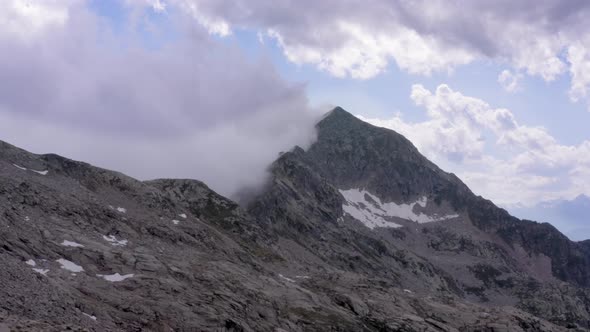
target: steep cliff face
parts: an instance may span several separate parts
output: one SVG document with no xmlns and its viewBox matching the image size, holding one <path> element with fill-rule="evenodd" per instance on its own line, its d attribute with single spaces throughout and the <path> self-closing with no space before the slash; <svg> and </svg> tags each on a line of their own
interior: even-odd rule
<svg viewBox="0 0 590 332">
<path fill-rule="evenodd" d="M 271 178 L 266 187 L 243 206 L 217 194 L 200 181 L 164 179 L 143 182 L 118 173 L 54 155 L 35 155 L 0 141 L 0 299 L 0 327 L 36 331 L 88 330 L 95 331 L 455 331 L 559 331 L 590 326 L 587 280 L 589 245 L 572 243 L 549 225 L 517 220 L 481 197 L 476 197 L 458 178 L 443 171 L 423 157 L 405 138 L 391 131 L 365 124 L 339 108 L 318 123 L 318 141 L 306 151 L 298 147 L 282 155 L 270 166 Z"/>
</svg>

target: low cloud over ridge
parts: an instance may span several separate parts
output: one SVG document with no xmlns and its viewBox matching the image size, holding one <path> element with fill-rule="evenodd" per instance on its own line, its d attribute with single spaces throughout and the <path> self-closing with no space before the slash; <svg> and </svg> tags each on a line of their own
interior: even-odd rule
<svg viewBox="0 0 590 332">
<path fill-rule="evenodd" d="M 297 144 L 305 146 L 313 140 L 315 115 L 309 108 L 304 86 L 286 82 L 265 59 L 248 60 L 239 49 L 212 39 L 206 30 L 182 13 L 168 14 L 164 18 L 175 31 L 171 36 L 151 25 L 146 11 L 129 8 L 129 18 L 117 32 L 101 17 L 88 9 L 84 1 L 56 1 L 32 2 L 28 8 L 19 8 L 20 1 L 3 2 L 4 14 L 0 14 L 0 80 L 2 84 L 0 91 L 0 139 L 40 153 L 54 152 L 125 172 L 138 178 L 171 177 L 197 178 L 206 182 L 221 193 L 229 195 L 242 186 L 252 186 L 261 182 L 265 175 L 265 168 L 279 153 Z M 145 39 L 161 41 L 159 45 L 147 45 Z"/>
</svg>

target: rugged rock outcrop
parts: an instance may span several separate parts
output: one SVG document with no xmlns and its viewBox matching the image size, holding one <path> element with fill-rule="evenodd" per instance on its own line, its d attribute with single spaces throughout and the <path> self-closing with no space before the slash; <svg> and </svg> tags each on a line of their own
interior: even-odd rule
<svg viewBox="0 0 590 332">
<path fill-rule="evenodd" d="M 394 280 L 402 287 L 442 296 L 450 294 L 469 301 L 494 306 L 514 306 L 543 317 L 563 326 L 590 326 L 588 279 L 590 260 L 586 244 L 570 241 L 552 226 L 515 218 L 489 201 L 475 195 L 454 175 L 443 171 L 420 154 L 408 140 L 395 132 L 364 123 L 340 108 L 336 108 L 317 124 L 318 140 L 307 151 L 297 148 L 281 156 L 271 167 L 272 178 L 265 193 L 248 208 L 251 213 L 276 228 L 276 232 L 323 256 L 324 260 L 347 270 Z"/>
<path fill-rule="evenodd" d="M 590 245 L 571 242 L 549 225 L 519 220 L 474 194 L 455 176 L 444 172 L 417 152 L 410 142 L 396 133 L 361 122 L 341 109 L 335 109 L 318 124 L 318 141 L 306 151 L 298 147 L 280 156 L 270 168 L 271 178 L 262 192 L 249 198 L 242 207 L 195 180 L 157 180 L 142 182 L 124 175 L 54 155 L 35 155 L 0 141 L 0 330 L 47 331 L 77 330 L 82 331 L 551 331 L 582 330 L 590 326 L 588 280 Z"/>
</svg>

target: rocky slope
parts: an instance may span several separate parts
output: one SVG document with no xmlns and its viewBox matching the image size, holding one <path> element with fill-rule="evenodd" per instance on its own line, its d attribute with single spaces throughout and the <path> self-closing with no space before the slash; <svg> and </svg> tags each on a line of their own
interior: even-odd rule
<svg viewBox="0 0 590 332">
<path fill-rule="evenodd" d="M 543 317 L 562 326 L 589 326 L 589 294 L 587 290 L 590 262 L 586 244 L 570 241 L 550 225 L 516 219 L 489 201 L 474 195 L 456 176 L 444 172 L 421 155 L 410 142 L 397 133 L 362 122 L 340 108 L 336 108 L 318 124 L 318 141 L 306 151 L 298 148 L 281 156 L 271 168 L 273 176 L 265 194 L 249 207 L 251 213 L 275 228 L 275 232 L 322 256 L 323 260 L 338 267 L 367 275 L 383 277 L 422 294 L 446 296 L 450 294 L 469 301 L 495 306 L 513 306 Z"/>
<path fill-rule="evenodd" d="M 261 194 L 249 197 L 243 208 L 195 180 L 158 180 L 142 182 L 124 175 L 53 155 L 35 155 L 0 141 L 0 299 L 0 330 L 47 331 L 77 330 L 82 331 L 549 331 L 584 330 L 590 326 L 588 282 L 590 245 L 571 242 L 549 225 L 519 220 L 472 193 L 455 175 L 445 173 L 423 157 L 406 139 L 396 133 L 361 122 L 341 109 L 335 109 L 318 124 L 318 141 L 306 151 L 296 147 L 271 165 L 271 178 Z"/>
</svg>

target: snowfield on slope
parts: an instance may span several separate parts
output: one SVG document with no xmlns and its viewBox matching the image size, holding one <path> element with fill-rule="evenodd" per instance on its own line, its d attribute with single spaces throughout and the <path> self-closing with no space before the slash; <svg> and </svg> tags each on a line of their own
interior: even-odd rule
<svg viewBox="0 0 590 332">
<path fill-rule="evenodd" d="M 125 246 L 128 244 L 128 240 L 124 239 L 118 240 L 115 236 L 111 235 L 105 236 L 107 235 L 102 235 L 103 239 L 108 242 L 111 243 L 112 246 Z"/>
<path fill-rule="evenodd" d="M 107 281 L 112 282 L 118 282 L 123 281 L 126 279 L 134 277 L 134 274 L 121 275 L 118 273 L 117 273 L 110 275 L 105 275 L 99 274 L 95 275 L 104 279 Z"/>
<path fill-rule="evenodd" d="M 394 202 L 384 203 L 376 196 L 363 189 L 351 189 L 349 190 L 339 190 L 347 202 L 343 205 L 343 211 L 347 214 L 360 221 L 367 227 L 371 229 L 378 227 L 383 227 L 396 228 L 402 226 L 398 224 L 385 219 L 389 217 L 395 217 L 419 223 L 424 223 L 440 221 L 456 218 L 460 215 L 454 214 L 439 216 L 436 213 L 430 216 L 421 212 L 415 213 L 414 209 L 417 205 L 423 208 L 427 206 L 428 201 L 427 197 L 421 197 L 415 202 L 398 204 Z"/>
<path fill-rule="evenodd" d="M 36 173 L 44 176 L 48 174 L 48 170 L 42 171 L 35 170 L 31 169 L 28 169 L 24 167 L 20 166 L 16 164 L 14 164 L 12 165 L 19 169 L 24 171 L 28 171 L 29 170 Z"/>
<path fill-rule="evenodd" d="M 71 241 L 66 240 L 62 240 L 64 241 L 60 244 L 63 246 L 79 248 L 84 247 L 84 245 Z"/>
<path fill-rule="evenodd" d="M 80 266 L 68 260 L 64 259 L 59 259 L 55 261 L 58 262 L 61 266 L 61 268 L 67 270 L 71 272 L 76 273 L 84 271 L 83 267 Z"/>
</svg>

